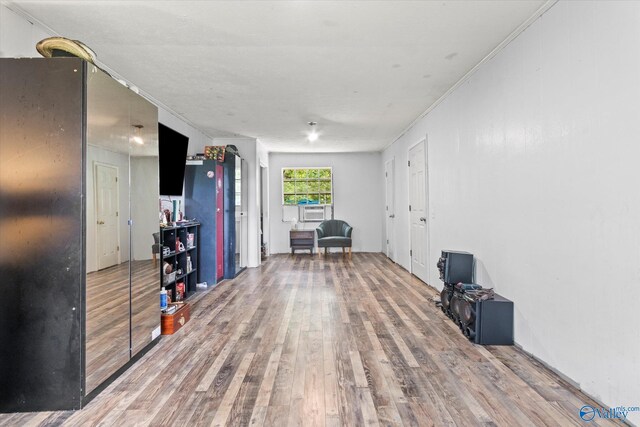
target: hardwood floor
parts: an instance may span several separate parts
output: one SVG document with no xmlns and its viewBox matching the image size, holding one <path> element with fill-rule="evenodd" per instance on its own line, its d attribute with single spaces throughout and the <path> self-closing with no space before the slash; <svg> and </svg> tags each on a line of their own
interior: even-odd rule
<svg viewBox="0 0 640 427">
<path fill-rule="evenodd" d="M 471 344 L 430 300 L 438 293 L 379 254 L 355 253 L 352 260 L 336 254 L 321 259 L 301 254 L 272 256 L 261 268 L 245 270 L 240 276 L 192 299 L 192 319 L 176 335 L 168 336 L 81 411 L 0 415 L 0 425 L 220 426 L 225 425 L 313 426 L 392 425 L 403 426 L 458 425 L 462 426 L 581 425 L 579 407 L 596 403 L 514 347 L 485 347 Z M 591 425 L 613 425 L 596 419 Z"/>
</svg>

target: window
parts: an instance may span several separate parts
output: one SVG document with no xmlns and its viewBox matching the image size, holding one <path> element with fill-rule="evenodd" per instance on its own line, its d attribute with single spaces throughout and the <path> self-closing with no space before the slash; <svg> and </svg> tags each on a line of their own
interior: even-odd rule
<svg viewBox="0 0 640 427">
<path fill-rule="evenodd" d="M 331 205 L 333 200 L 332 185 L 332 169 L 329 167 L 321 168 L 282 168 L 283 205 Z"/>
</svg>

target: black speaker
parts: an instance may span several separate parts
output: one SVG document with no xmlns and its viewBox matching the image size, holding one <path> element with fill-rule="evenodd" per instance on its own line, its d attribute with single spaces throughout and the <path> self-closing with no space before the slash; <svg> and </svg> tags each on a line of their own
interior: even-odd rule
<svg viewBox="0 0 640 427">
<path fill-rule="evenodd" d="M 496 293 L 493 299 L 482 301 L 478 301 L 471 305 L 472 318 L 470 323 L 465 325 L 464 332 L 466 336 L 477 344 L 488 345 L 513 345 L 513 325 L 514 309 L 513 302 L 497 294 Z"/>
<path fill-rule="evenodd" d="M 473 254 L 467 252 L 451 251 L 446 250 L 441 252 L 441 257 L 438 263 L 438 268 L 440 271 L 440 279 L 446 284 L 469 283 L 473 283 Z"/>
</svg>

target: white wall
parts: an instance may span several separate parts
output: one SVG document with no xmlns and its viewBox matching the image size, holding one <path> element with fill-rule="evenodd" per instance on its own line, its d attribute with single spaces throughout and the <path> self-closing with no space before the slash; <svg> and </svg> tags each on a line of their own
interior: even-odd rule
<svg viewBox="0 0 640 427">
<path fill-rule="evenodd" d="M 640 2 L 559 2 L 382 154 L 383 161 L 396 156 L 396 206 L 408 205 L 406 160 L 408 147 L 428 135 L 429 212 L 431 284 L 440 287 L 434 267 L 441 248 L 468 250 L 478 258 L 477 282 L 495 289 L 515 302 L 515 339 L 524 348 L 579 384 L 585 391 L 610 406 L 640 404 L 640 331 L 636 315 L 640 302 L 640 169 L 637 165 L 640 150 Z M 408 269 L 408 211 L 397 209 L 398 262 Z M 640 422 L 640 413 L 629 414 L 634 423 Z"/>
<path fill-rule="evenodd" d="M 257 141 L 257 154 L 260 166 L 264 167 L 268 167 L 269 165 L 269 152 L 263 143 L 258 140 Z"/>
<path fill-rule="evenodd" d="M 282 203 L 282 182 L 281 178 L 282 168 L 289 167 L 332 167 L 334 184 L 334 218 L 344 220 L 353 226 L 353 251 L 370 252 L 380 252 L 382 237 L 382 200 L 380 190 L 383 185 L 381 154 L 377 153 L 338 153 L 334 154 L 270 153 L 269 157 L 270 253 L 290 253 L 289 240 L 289 231 L 291 227 L 289 222 L 283 222 Z M 316 230 L 318 223 L 299 223 L 299 228 Z"/>
<path fill-rule="evenodd" d="M 3 5 L 0 5 L 0 57 L 41 57 L 35 47 L 37 42 L 52 35 L 45 31 L 44 29 L 32 24 Z"/>
<path fill-rule="evenodd" d="M 270 254 L 270 246 L 269 242 L 270 238 L 270 222 L 269 199 L 269 153 L 264 144 L 257 140 L 257 153 L 260 169 L 260 187 L 263 191 L 260 195 L 260 207 L 263 218 L 263 225 L 260 231 L 263 235 L 263 239 L 266 244 L 266 253 Z"/>
</svg>

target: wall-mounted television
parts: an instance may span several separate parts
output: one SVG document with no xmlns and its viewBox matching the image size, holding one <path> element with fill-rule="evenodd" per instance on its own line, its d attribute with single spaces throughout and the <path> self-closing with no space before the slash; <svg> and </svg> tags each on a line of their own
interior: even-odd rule
<svg viewBox="0 0 640 427">
<path fill-rule="evenodd" d="M 188 145 L 189 138 L 182 134 L 160 123 L 158 136 L 159 140 L 159 163 L 160 185 L 160 195 L 177 196 L 182 195 Z"/>
</svg>

